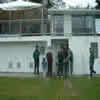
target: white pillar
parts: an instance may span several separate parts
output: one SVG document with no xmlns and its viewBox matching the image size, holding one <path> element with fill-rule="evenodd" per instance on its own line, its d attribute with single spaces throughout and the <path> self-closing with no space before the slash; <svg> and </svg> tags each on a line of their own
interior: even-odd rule
<svg viewBox="0 0 100 100">
<path fill-rule="evenodd" d="M 50 27 L 50 32 L 52 35 L 56 35 L 54 34 L 55 32 L 55 24 L 54 26 L 55 22 L 55 18 L 52 14 L 51 17 L 50 22 L 51 20 Z"/>
<path fill-rule="evenodd" d="M 71 15 L 64 15 L 64 34 L 65 36 L 70 33 L 71 35 L 72 31 L 72 19 Z"/>
</svg>

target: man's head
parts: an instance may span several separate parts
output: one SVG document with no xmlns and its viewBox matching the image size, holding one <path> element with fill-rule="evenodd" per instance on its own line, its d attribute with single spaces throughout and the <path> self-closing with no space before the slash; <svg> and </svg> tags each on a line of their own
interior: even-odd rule
<svg viewBox="0 0 100 100">
<path fill-rule="evenodd" d="M 39 48 L 38 44 L 37 46 L 36 44 L 36 50 L 40 49 Z"/>
</svg>

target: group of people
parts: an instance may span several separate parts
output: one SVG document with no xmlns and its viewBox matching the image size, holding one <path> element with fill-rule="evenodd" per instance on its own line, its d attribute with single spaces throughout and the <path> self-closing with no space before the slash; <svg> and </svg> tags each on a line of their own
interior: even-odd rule
<svg viewBox="0 0 100 100">
<path fill-rule="evenodd" d="M 70 48 L 69 49 L 67 44 L 62 47 L 60 47 L 57 53 L 57 58 L 55 59 L 57 59 L 56 63 L 57 67 L 57 76 L 65 76 L 63 75 L 67 76 L 69 72 L 69 69 L 72 76 L 73 68 L 73 54 Z M 50 51 L 48 52 L 47 52 L 46 56 L 43 56 L 41 64 L 42 64 L 43 69 L 43 73 L 45 73 L 44 77 L 45 76 L 47 75 L 48 76 L 52 76 L 52 72 L 53 60 L 53 56 L 51 51 Z M 36 48 L 34 52 L 33 51 L 34 65 L 35 63 L 34 67 L 35 65 L 34 70 L 34 74 L 40 75 L 39 74 L 39 64 L 40 60 L 39 62 L 40 58 L 38 57 L 40 57 L 40 53 L 39 48 L 37 45 Z"/>
<path fill-rule="evenodd" d="M 57 69 L 57 76 L 65 76 L 65 77 L 69 75 L 69 74 L 72 75 L 73 69 L 73 55 L 72 51 L 68 46 L 68 44 L 65 45 L 60 47 L 57 53 L 56 61 Z M 50 52 L 47 52 L 46 56 L 43 56 L 42 63 L 41 62 L 43 69 L 43 73 L 44 71 L 46 77 L 46 75 L 51 76 L 52 76 L 52 71 L 53 61 L 53 57 L 52 52 L 48 51 Z M 39 48 L 37 45 L 36 48 L 34 52 L 33 51 L 34 65 L 35 63 L 34 68 L 34 74 L 40 75 L 39 74 L 39 67 L 40 53 Z M 89 63 L 90 73 L 90 77 L 93 77 L 93 74 L 97 72 L 94 70 L 94 66 L 95 56 L 94 52 L 92 48 L 89 49 L 90 53 Z"/>
<path fill-rule="evenodd" d="M 41 64 L 43 69 L 43 71 L 45 74 L 46 77 L 46 72 L 48 76 L 52 76 L 52 67 L 53 61 L 53 57 L 51 52 L 49 52 L 45 55 L 47 56 L 43 56 Z M 39 74 L 39 69 L 40 57 L 40 53 L 39 48 L 37 45 L 36 48 L 34 52 L 33 53 L 34 65 L 35 63 L 34 67 L 35 65 L 34 70 L 34 74 L 40 75 Z"/>
<path fill-rule="evenodd" d="M 64 77 L 68 76 L 68 74 L 72 75 L 73 69 L 73 54 L 71 50 L 68 46 L 68 44 L 67 44 L 65 45 L 63 46 L 65 47 L 60 47 L 57 55 L 57 64 L 58 68 L 57 73 L 58 76 L 66 76 Z"/>
</svg>

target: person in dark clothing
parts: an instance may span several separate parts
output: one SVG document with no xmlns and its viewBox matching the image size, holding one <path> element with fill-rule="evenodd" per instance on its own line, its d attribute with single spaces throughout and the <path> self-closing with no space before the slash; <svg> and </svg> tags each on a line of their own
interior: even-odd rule
<svg viewBox="0 0 100 100">
<path fill-rule="evenodd" d="M 71 49 L 69 47 L 68 50 L 68 55 L 67 59 L 68 63 L 68 71 L 70 75 L 72 75 L 73 69 L 73 53 Z"/>
<path fill-rule="evenodd" d="M 46 58 L 47 56 L 48 67 L 48 71 L 47 74 L 48 72 L 48 76 L 52 76 L 52 66 L 53 60 L 52 53 L 50 52 L 48 52 Z"/>
<path fill-rule="evenodd" d="M 47 68 L 47 64 L 48 66 L 47 60 L 45 56 L 43 56 L 42 61 L 43 74 L 43 78 L 46 78 Z"/>
<path fill-rule="evenodd" d="M 63 75 L 63 65 L 64 57 L 63 52 L 63 48 L 61 47 L 58 52 L 57 58 L 58 62 L 57 60 L 58 68 L 57 75 L 59 76 Z"/>
<path fill-rule="evenodd" d="M 93 77 L 93 73 L 97 73 L 96 72 L 94 69 L 94 63 L 95 57 L 93 49 L 90 48 L 90 56 L 89 60 L 90 68 L 90 77 L 92 78 Z"/>
<path fill-rule="evenodd" d="M 73 53 L 71 49 L 69 47 L 69 63 L 70 67 L 69 65 L 71 74 L 72 76 L 73 70 Z"/>
<path fill-rule="evenodd" d="M 34 74 L 38 74 L 39 76 L 39 59 L 40 53 L 38 49 L 38 46 L 36 46 L 36 48 L 34 52 L 33 53 L 34 63 L 35 65 Z"/>
<path fill-rule="evenodd" d="M 69 67 L 68 56 L 69 56 L 68 51 L 68 45 L 65 45 L 63 49 L 64 59 L 64 76 L 66 77 L 67 76 L 69 71 Z"/>
</svg>

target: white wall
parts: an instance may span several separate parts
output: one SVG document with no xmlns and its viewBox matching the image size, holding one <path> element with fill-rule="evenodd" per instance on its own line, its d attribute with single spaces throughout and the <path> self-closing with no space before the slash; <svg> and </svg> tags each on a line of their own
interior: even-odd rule
<svg viewBox="0 0 100 100">
<path fill-rule="evenodd" d="M 95 68 L 96 72 L 97 70 L 97 74 L 100 74 L 100 66 L 99 68 L 100 64 L 100 37 L 96 38 L 98 37 L 86 37 L 80 36 L 82 37 L 73 37 L 70 39 L 69 40 L 69 45 L 73 52 L 74 56 L 74 74 L 89 74 L 89 53 L 90 43 L 93 42 L 98 42 L 98 47 L 99 51 L 98 49 L 99 54 L 99 58 L 95 60 L 95 66 L 94 64 Z"/>
<path fill-rule="evenodd" d="M 13 42 L 9 43 L 11 42 L 6 43 L 8 42 L 4 43 L 0 43 L 0 72 L 33 72 L 34 68 L 35 67 L 31 68 L 30 68 L 29 64 L 30 62 L 33 63 L 33 67 L 34 66 L 33 53 L 33 52 L 35 48 L 36 43 L 34 42 L 19 42 L 11 43 Z M 21 67 L 19 69 L 17 66 L 17 62 L 20 62 L 21 63 Z M 46 44 L 41 42 L 42 43 L 38 43 L 41 47 L 43 44 L 46 48 Z M 13 66 L 12 64 L 12 68 L 7 67 L 9 66 L 9 62 L 12 62 Z M 40 65 L 40 71 L 42 71 L 42 67 Z M 41 54 L 40 59 L 42 56 Z M 41 64 L 41 59 L 40 62 Z"/>
<path fill-rule="evenodd" d="M 21 42 L 0 42 L 0 72 L 33 72 L 34 69 L 29 67 L 29 63 L 32 62 L 34 66 L 34 62 L 32 56 L 34 49 L 35 44 L 36 46 L 36 42 L 28 41 L 24 42 L 20 41 Z M 74 55 L 74 74 L 89 74 L 89 51 L 90 43 L 93 42 L 98 42 L 98 46 L 99 58 L 95 60 L 95 68 L 97 72 L 97 74 L 100 74 L 100 37 L 78 36 L 74 36 L 76 37 L 68 38 L 69 40 L 69 46 L 72 50 Z M 11 61 L 13 63 L 13 67 L 12 68 L 8 68 L 8 63 Z M 17 66 L 17 62 L 21 62 L 21 68 L 18 68 Z M 45 42 L 41 42 L 39 43 L 40 47 L 42 45 L 47 46 L 47 45 L 43 43 Z M 55 73 L 56 69 L 55 66 L 53 66 L 53 70 Z M 53 45 L 53 49 L 56 50 L 56 46 Z M 40 71 L 42 71 L 42 67 L 40 65 Z M 57 52 L 53 51 L 54 55 L 56 55 L 56 53 Z M 49 39 L 48 39 L 49 42 L 51 40 Z M 43 39 L 45 40 L 45 39 L 47 40 L 47 38 Z M 41 60 L 40 63 L 41 65 Z"/>
</svg>

